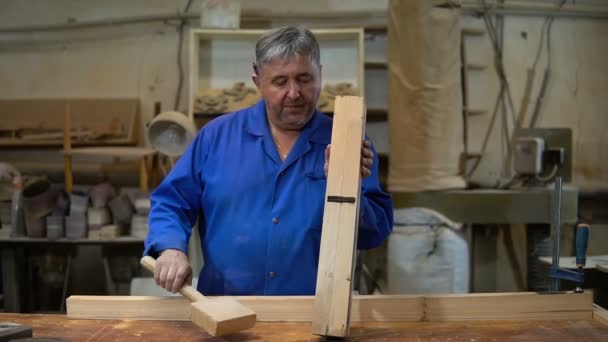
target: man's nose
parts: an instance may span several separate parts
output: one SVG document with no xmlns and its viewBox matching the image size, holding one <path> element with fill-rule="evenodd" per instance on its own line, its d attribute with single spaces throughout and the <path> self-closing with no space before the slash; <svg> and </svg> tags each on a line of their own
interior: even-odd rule
<svg viewBox="0 0 608 342">
<path fill-rule="evenodd" d="M 298 98 L 300 95 L 300 88 L 297 82 L 290 82 L 287 96 L 290 98 Z"/>
</svg>

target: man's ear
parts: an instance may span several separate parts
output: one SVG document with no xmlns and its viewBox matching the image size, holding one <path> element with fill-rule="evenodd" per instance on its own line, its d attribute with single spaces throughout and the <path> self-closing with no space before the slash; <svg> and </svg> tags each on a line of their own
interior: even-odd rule
<svg viewBox="0 0 608 342">
<path fill-rule="evenodd" d="M 260 87 L 260 77 L 258 68 L 254 62 L 253 67 L 253 69 L 252 80 L 258 89 L 259 91 Z"/>
</svg>

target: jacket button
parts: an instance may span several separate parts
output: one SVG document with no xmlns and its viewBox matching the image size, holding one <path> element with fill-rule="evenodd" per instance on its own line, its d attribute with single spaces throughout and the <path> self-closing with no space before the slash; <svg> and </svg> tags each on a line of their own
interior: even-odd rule
<svg viewBox="0 0 608 342">
<path fill-rule="evenodd" d="M 278 224 L 279 223 L 279 219 L 276 217 L 275 216 L 272 220 L 273 225 L 274 224 Z"/>
<path fill-rule="evenodd" d="M 274 278 L 276 275 L 276 273 L 271 271 L 272 272 L 268 272 L 270 273 L 268 274 L 270 278 Z"/>
</svg>

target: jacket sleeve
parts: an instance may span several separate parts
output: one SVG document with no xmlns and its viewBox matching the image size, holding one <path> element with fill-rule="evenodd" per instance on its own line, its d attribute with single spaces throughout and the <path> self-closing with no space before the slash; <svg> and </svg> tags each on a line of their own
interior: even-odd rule
<svg viewBox="0 0 608 342">
<path fill-rule="evenodd" d="M 201 196 L 204 186 L 201 173 L 206 156 L 203 142 L 204 128 L 199 133 L 180 158 L 171 171 L 163 181 L 153 192 L 151 196 L 151 207 L 149 217 L 149 232 L 145 241 L 144 255 L 158 256 L 161 251 L 168 249 L 178 249 L 187 254 L 188 242 L 199 213 L 201 206 Z"/>
<path fill-rule="evenodd" d="M 358 241 L 357 245 L 358 249 L 370 249 L 381 245 L 393 230 L 393 206 L 391 196 L 381 189 L 379 181 L 379 167 L 378 169 L 379 160 L 376 152 L 373 146 L 371 148 L 374 154 L 372 169 L 371 175 L 364 179 L 363 178 L 360 200 L 358 236 Z"/>
</svg>

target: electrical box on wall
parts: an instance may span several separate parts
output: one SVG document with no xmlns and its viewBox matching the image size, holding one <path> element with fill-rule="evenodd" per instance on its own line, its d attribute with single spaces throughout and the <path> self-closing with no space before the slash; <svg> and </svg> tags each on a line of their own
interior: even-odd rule
<svg viewBox="0 0 608 342">
<path fill-rule="evenodd" d="M 513 162 L 516 173 L 523 175 L 536 175 L 541 173 L 543 169 L 543 152 L 545 148 L 544 140 L 537 137 L 517 137 L 514 143 Z"/>
<path fill-rule="evenodd" d="M 530 175 L 539 174 L 538 169 L 538 150 L 541 150 L 541 162 L 540 172 L 545 173 L 549 173 L 555 165 L 559 166 L 554 176 L 561 176 L 566 183 L 572 180 L 572 161 L 573 157 L 572 140 L 572 130 L 569 128 L 521 128 L 515 130 L 515 144 L 513 147 L 513 160 L 514 168 L 517 173 Z M 519 151 L 517 143 L 521 141 L 523 150 Z M 540 149 L 538 140 L 542 141 L 544 146 Z"/>
</svg>

